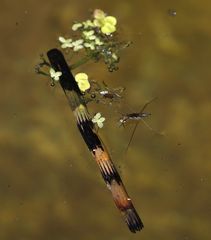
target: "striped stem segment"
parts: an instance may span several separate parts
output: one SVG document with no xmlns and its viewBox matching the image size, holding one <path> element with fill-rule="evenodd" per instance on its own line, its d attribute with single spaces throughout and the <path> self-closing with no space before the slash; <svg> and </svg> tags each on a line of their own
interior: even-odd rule
<svg viewBox="0 0 211 240">
<path fill-rule="evenodd" d="M 143 228 L 143 224 L 138 214 L 135 209 L 129 196 L 127 193 L 123 183 L 119 174 L 103 144 L 94 129 L 94 127 L 89 115 L 85 102 L 76 82 L 66 62 L 62 53 L 57 49 L 52 49 L 47 52 L 48 58 L 52 67 L 56 71 L 61 71 L 62 75 L 60 78 L 60 84 L 68 100 L 68 102 L 76 118 L 77 122 L 77 126 L 87 146 L 91 152 L 95 160 L 99 167 L 102 176 L 108 188 L 111 192 L 115 203 L 117 207 L 120 211 L 131 232 L 136 233 L 134 232 L 139 231 Z"/>
</svg>

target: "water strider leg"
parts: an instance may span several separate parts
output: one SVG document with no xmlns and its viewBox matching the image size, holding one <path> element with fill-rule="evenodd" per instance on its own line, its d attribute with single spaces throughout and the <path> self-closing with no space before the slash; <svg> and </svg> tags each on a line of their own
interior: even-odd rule
<svg viewBox="0 0 211 240">
<path fill-rule="evenodd" d="M 154 97 L 153 99 L 145 103 L 143 107 L 139 113 L 139 114 L 143 113 L 143 112 L 149 104 L 150 104 L 158 98 L 159 97 Z"/>
<path fill-rule="evenodd" d="M 126 148 L 125 151 L 126 152 L 127 152 L 131 142 L 132 142 L 133 137 L 138 126 L 139 122 L 139 120 L 135 125 L 135 127 L 134 127 L 130 138 Z"/>
</svg>

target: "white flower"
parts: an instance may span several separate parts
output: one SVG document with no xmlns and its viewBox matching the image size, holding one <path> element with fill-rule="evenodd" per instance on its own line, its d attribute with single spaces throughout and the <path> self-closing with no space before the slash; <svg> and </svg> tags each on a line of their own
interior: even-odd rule
<svg viewBox="0 0 211 240">
<path fill-rule="evenodd" d="M 93 40 L 97 38 L 96 37 L 94 34 L 95 33 L 94 30 L 89 30 L 91 31 L 83 31 L 83 36 L 84 34 L 85 39 L 89 40 Z"/>
<path fill-rule="evenodd" d="M 84 43 L 84 45 L 86 48 L 90 48 L 92 50 L 96 49 L 95 48 L 95 44 L 93 43 Z"/>
<path fill-rule="evenodd" d="M 96 38 L 96 36 L 94 35 L 89 36 L 87 39 L 90 40 L 95 40 Z"/>
<path fill-rule="evenodd" d="M 83 23 L 85 29 L 89 27 L 94 27 L 94 23 L 90 20 L 88 20 L 84 22 Z"/>
<path fill-rule="evenodd" d="M 57 73 L 53 68 L 50 68 L 49 73 L 50 71 L 50 77 L 55 81 L 59 81 L 60 76 L 62 75 L 62 72 L 58 71 Z"/>
<path fill-rule="evenodd" d="M 96 37 L 95 40 L 95 44 L 100 46 L 101 45 L 105 44 L 100 40 L 100 39 Z"/>
<path fill-rule="evenodd" d="M 72 29 L 73 31 L 77 31 L 81 26 L 82 28 L 82 24 L 80 23 L 76 23 L 72 25 Z"/>
<path fill-rule="evenodd" d="M 80 45 L 85 41 L 83 39 L 79 39 L 77 40 L 73 42 L 72 41 L 73 46 Z"/>
<path fill-rule="evenodd" d="M 92 119 L 92 122 L 98 125 L 99 128 L 102 128 L 103 127 L 103 123 L 105 120 L 105 118 L 103 117 L 101 117 L 101 113 L 98 112 Z"/>
<path fill-rule="evenodd" d="M 83 48 L 83 45 L 82 45 L 84 41 L 83 39 L 78 39 L 80 40 L 77 40 L 73 42 L 72 43 L 74 52 L 75 51 L 77 51 Z"/>
<path fill-rule="evenodd" d="M 86 36 L 90 36 L 94 34 L 94 30 L 89 30 L 91 31 L 83 31 L 83 34 Z"/>
<path fill-rule="evenodd" d="M 59 39 L 59 40 L 61 43 L 61 48 L 64 48 L 73 47 L 72 43 L 72 39 L 65 39 L 65 38 L 60 36 Z"/>
<path fill-rule="evenodd" d="M 78 46 L 74 46 L 73 50 L 76 51 L 77 51 L 83 48 L 83 45 L 76 45 Z"/>
</svg>

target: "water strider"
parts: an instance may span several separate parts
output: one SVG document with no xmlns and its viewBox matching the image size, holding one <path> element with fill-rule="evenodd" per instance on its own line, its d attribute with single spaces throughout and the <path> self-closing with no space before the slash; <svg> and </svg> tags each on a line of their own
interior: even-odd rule
<svg viewBox="0 0 211 240">
<path fill-rule="evenodd" d="M 151 113 L 139 112 L 137 113 L 131 113 L 123 115 L 121 119 L 119 120 L 121 124 L 122 125 L 123 125 L 129 121 L 137 121 L 142 120 L 142 119 L 151 115 Z"/>
<path fill-rule="evenodd" d="M 126 148 L 126 153 L 128 149 L 132 140 L 139 123 L 141 120 L 150 130 L 154 131 L 144 120 L 144 118 L 148 117 L 152 114 L 150 113 L 144 112 L 144 111 L 148 105 L 152 102 L 158 98 L 156 97 L 151 100 L 152 101 L 147 102 L 139 112 L 137 112 L 126 114 L 121 117 L 119 121 L 120 123 L 120 127 L 121 125 L 125 126 L 126 123 L 129 122 L 133 121 L 137 123 L 135 125 L 134 127 L 130 138 Z M 157 133 L 156 130 L 155 132 Z M 159 132 L 158 134 L 160 134 Z"/>
<path fill-rule="evenodd" d="M 99 92 L 102 97 L 113 100 L 117 99 L 121 99 L 123 97 L 121 96 L 122 92 L 126 89 L 123 87 L 113 88 L 109 88 L 107 84 L 104 81 L 103 83 L 104 87 L 105 88 L 100 91 Z"/>
<path fill-rule="evenodd" d="M 90 90 L 86 92 L 85 97 L 87 101 L 87 102 L 94 101 L 97 103 L 107 104 L 111 105 L 113 102 L 117 102 L 122 99 L 122 94 L 125 89 L 124 87 L 120 87 L 114 88 L 108 87 L 108 85 L 104 82 L 101 84 L 96 81 L 93 80 L 89 83 L 91 83 L 91 88 Z"/>
</svg>

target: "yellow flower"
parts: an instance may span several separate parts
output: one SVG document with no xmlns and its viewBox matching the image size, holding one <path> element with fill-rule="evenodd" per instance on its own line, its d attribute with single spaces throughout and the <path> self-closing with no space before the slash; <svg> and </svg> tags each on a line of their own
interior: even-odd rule
<svg viewBox="0 0 211 240">
<path fill-rule="evenodd" d="M 116 31 L 116 26 L 115 26 L 117 22 L 115 17 L 110 16 L 106 16 L 108 17 L 105 17 L 103 27 L 102 25 L 101 30 L 104 34 L 109 35 L 114 32 Z"/>
<path fill-rule="evenodd" d="M 111 16 L 106 16 L 106 15 L 102 10 L 98 9 L 97 8 L 94 12 L 94 25 L 100 28 L 102 33 L 107 34 L 105 35 L 110 35 L 112 33 L 116 31 L 116 27 L 117 21 L 115 17 Z"/>
<path fill-rule="evenodd" d="M 75 75 L 75 79 L 78 85 L 79 89 L 83 92 L 84 92 L 90 88 L 90 84 L 88 80 L 88 75 L 85 73 L 79 73 Z"/>
</svg>

